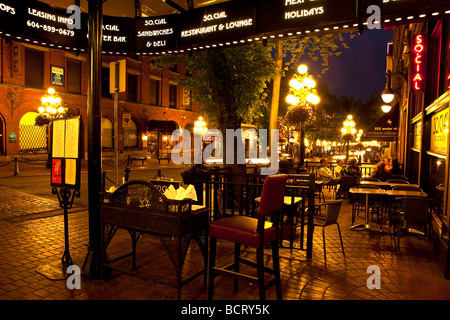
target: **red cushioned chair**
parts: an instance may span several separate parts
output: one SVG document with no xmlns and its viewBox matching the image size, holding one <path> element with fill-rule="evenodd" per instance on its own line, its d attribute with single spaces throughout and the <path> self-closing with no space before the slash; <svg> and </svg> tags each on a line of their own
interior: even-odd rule
<svg viewBox="0 0 450 320">
<path fill-rule="evenodd" d="M 283 204 L 287 175 L 275 175 L 265 177 L 258 213 L 256 212 L 255 217 L 243 216 L 233 216 L 218 220 L 210 224 L 209 228 L 210 244 L 210 256 L 208 298 L 213 299 L 214 281 L 215 276 L 220 275 L 227 275 L 235 278 L 234 287 L 235 293 L 238 289 L 238 279 L 244 279 L 258 283 L 260 299 L 264 301 L 266 297 L 265 292 L 268 287 L 275 285 L 277 297 L 280 301 L 282 299 L 281 288 L 278 244 L 279 230 L 279 218 Z M 217 238 L 235 243 L 235 262 L 223 268 L 215 267 L 216 250 Z M 240 257 L 240 245 L 256 248 L 257 259 L 256 263 Z M 264 267 L 263 250 L 265 246 L 270 244 L 272 247 L 273 269 Z M 239 262 L 257 268 L 257 277 L 239 273 Z M 273 279 L 266 284 L 264 278 L 265 271 L 273 275 Z M 265 220 L 267 216 L 271 216 L 271 222 Z"/>
</svg>

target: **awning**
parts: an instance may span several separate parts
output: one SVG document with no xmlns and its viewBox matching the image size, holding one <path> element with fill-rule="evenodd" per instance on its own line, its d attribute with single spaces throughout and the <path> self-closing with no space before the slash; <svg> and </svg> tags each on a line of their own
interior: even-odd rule
<svg viewBox="0 0 450 320">
<path fill-rule="evenodd" d="M 176 130 L 180 129 L 179 125 L 174 121 L 155 120 L 151 120 L 148 122 L 147 131 L 150 132 L 156 132 L 164 134 L 171 134 Z"/>
<path fill-rule="evenodd" d="M 382 141 L 393 141 L 397 140 L 398 136 L 398 131 L 399 109 L 399 104 L 396 104 L 391 110 L 380 118 L 368 131 L 364 132 L 361 137 L 361 141 L 375 141 L 373 140 Z"/>
</svg>

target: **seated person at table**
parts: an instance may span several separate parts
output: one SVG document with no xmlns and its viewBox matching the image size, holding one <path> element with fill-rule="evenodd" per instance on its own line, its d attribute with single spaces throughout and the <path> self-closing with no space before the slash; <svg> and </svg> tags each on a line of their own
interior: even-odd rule
<svg viewBox="0 0 450 320">
<path fill-rule="evenodd" d="M 379 179 L 379 180 L 384 182 L 394 177 L 390 172 L 388 172 L 385 170 L 386 164 L 385 162 L 380 162 L 377 166 L 374 173 L 373 173 L 371 177 L 374 178 Z"/>
<path fill-rule="evenodd" d="M 338 159 L 337 161 L 337 165 L 334 170 L 335 176 L 336 178 L 340 178 L 341 176 L 341 172 L 344 165 L 344 163 L 343 159 Z"/>
<path fill-rule="evenodd" d="M 393 158 L 395 159 L 392 159 L 392 167 L 389 172 L 393 175 L 396 176 L 403 176 L 403 171 L 400 167 L 399 162 L 397 158 Z"/>
<path fill-rule="evenodd" d="M 351 176 L 358 180 L 361 178 L 362 174 L 360 169 L 357 165 L 358 162 L 356 157 L 352 157 L 348 159 L 347 164 L 344 165 L 341 171 L 341 175 L 344 176 Z"/>
<path fill-rule="evenodd" d="M 318 177 L 323 179 L 325 184 L 334 183 L 334 178 L 333 173 L 327 166 L 327 159 L 322 158 L 320 161 L 320 165 L 318 167 Z"/>
</svg>

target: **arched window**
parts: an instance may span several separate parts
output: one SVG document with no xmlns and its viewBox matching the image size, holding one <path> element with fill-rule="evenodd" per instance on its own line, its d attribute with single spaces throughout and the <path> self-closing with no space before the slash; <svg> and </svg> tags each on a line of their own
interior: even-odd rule
<svg viewBox="0 0 450 320">
<path fill-rule="evenodd" d="M 24 114 L 19 123 L 19 129 L 20 153 L 47 153 L 48 151 L 47 147 L 48 145 L 47 135 L 48 131 L 48 125 L 39 126 L 35 125 L 35 118 L 40 113 L 34 112 L 29 112 Z"/>
<path fill-rule="evenodd" d="M 107 118 L 103 117 L 101 122 L 102 132 L 102 148 L 107 149 L 113 149 L 113 142 L 114 132 L 113 125 L 112 121 Z"/>
<path fill-rule="evenodd" d="M 124 148 L 138 148 L 138 128 L 136 123 L 132 120 L 130 120 L 129 125 L 129 127 L 125 128 L 124 129 Z"/>
</svg>

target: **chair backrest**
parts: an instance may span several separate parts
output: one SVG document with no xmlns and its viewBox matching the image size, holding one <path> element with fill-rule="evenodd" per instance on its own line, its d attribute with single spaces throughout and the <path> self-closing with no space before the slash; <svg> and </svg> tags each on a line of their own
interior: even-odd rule
<svg viewBox="0 0 450 320">
<path fill-rule="evenodd" d="M 366 178 L 362 178 L 361 181 L 367 181 L 376 182 L 380 182 L 382 181 L 376 178 L 368 177 L 364 177 Z"/>
<path fill-rule="evenodd" d="M 327 209 L 326 218 L 326 223 L 327 225 L 332 224 L 337 222 L 338 217 L 343 200 L 337 200 L 333 201 L 327 201 L 322 205 L 326 205 Z"/>
<path fill-rule="evenodd" d="M 394 183 L 405 184 L 409 184 L 409 182 L 405 180 L 401 179 L 390 179 L 385 182 L 390 183 Z"/>
<path fill-rule="evenodd" d="M 266 216 L 281 211 L 284 200 L 287 177 L 289 176 L 282 174 L 276 175 L 268 176 L 265 178 L 261 195 L 261 199 L 258 214 Z"/>
<path fill-rule="evenodd" d="M 420 197 L 404 197 L 402 199 L 404 214 L 406 220 L 421 221 L 428 221 L 429 205 L 430 207 L 431 200 L 430 198 Z"/>
<path fill-rule="evenodd" d="M 396 186 L 392 188 L 392 190 L 409 191 L 422 191 L 422 189 L 420 187 L 408 185 L 403 185 L 405 186 Z"/>
<path fill-rule="evenodd" d="M 343 190 L 347 190 L 354 186 L 356 181 L 354 177 L 346 176 L 342 176 L 341 179 L 341 187 Z"/>
</svg>

